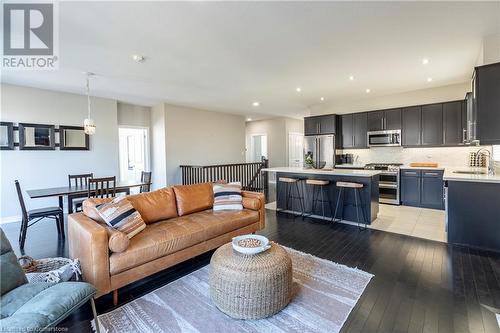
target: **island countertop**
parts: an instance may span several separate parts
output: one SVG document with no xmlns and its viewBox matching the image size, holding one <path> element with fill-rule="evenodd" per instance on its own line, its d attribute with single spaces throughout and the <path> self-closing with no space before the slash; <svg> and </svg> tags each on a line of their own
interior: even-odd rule
<svg viewBox="0 0 500 333">
<path fill-rule="evenodd" d="M 272 168 L 265 168 L 261 171 L 271 172 L 304 174 L 321 175 L 343 176 L 364 177 L 371 177 L 382 173 L 378 170 L 368 170 L 360 169 L 356 170 L 350 169 L 308 169 L 300 167 L 274 167 Z"/>
</svg>

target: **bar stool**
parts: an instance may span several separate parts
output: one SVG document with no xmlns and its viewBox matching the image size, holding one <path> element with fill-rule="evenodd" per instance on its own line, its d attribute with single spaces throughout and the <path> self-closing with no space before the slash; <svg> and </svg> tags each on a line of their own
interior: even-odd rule
<svg viewBox="0 0 500 333">
<path fill-rule="evenodd" d="M 303 216 L 304 214 L 303 195 L 299 187 L 299 182 L 303 180 L 299 178 L 285 177 L 279 177 L 278 180 L 280 182 L 285 186 L 285 197 L 286 195 L 285 204 L 285 210 L 290 210 L 290 200 L 292 200 L 292 210 L 293 208 L 293 200 L 299 200 L 301 212 L 300 216 Z M 295 196 L 293 191 L 295 188 Z M 294 218 L 298 215 L 294 214 Z"/>
<path fill-rule="evenodd" d="M 304 184 L 313 186 L 312 197 L 312 201 L 311 212 L 303 217 L 314 215 L 313 214 L 319 201 L 321 203 L 322 217 L 325 218 L 325 203 L 329 203 L 328 204 L 330 210 L 330 214 L 333 222 L 333 208 L 332 204 L 329 199 L 324 200 L 324 188 L 330 184 L 329 180 L 307 179 Z M 318 198 L 319 195 L 319 200 Z"/>
<path fill-rule="evenodd" d="M 336 181 L 336 186 L 340 189 L 339 192 L 337 201 L 334 215 L 332 221 L 337 222 L 335 221 L 341 197 L 342 197 L 342 208 L 350 205 L 356 207 L 356 212 L 358 227 L 361 231 L 366 230 L 366 224 L 363 207 L 362 208 L 361 191 L 364 185 L 360 183 Z M 345 204 L 344 202 L 345 196 L 344 192 L 351 187 L 354 191 L 354 195 L 355 201 L 354 205 L 352 204 Z M 362 215 L 362 219 L 360 222 L 359 215 L 359 207 L 361 210 Z M 364 224 L 365 227 L 361 227 L 360 224 Z M 359 197 L 359 206 L 358 203 L 358 195 Z M 341 219 L 337 220 L 340 221 Z"/>
</svg>

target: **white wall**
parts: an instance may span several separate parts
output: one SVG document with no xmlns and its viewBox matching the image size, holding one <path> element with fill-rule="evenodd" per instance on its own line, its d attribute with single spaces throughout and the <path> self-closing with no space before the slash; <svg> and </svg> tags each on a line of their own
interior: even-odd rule
<svg viewBox="0 0 500 333">
<path fill-rule="evenodd" d="M 151 107 L 135 105 L 119 102 L 117 104 L 117 120 L 119 126 L 144 127 L 149 128 L 151 123 Z"/>
<path fill-rule="evenodd" d="M 466 92 L 471 91 L 470 82 L 463 83 L 413 91 L 390 95 L 365 98 L 347 101 L 341 101 L 315 105 L 310 108 L 311 115 L 329 114 L 332 113 L 341 114 L 391 108 L 442 102 L 464 99 Z"/>
<path fill-rule="evenodd" d="M 165 122 L 165 113 L 164 104 L 160 104 L 152 107 L 151 110 L 151 127 L 150 131 L 151 143 L 151 160 L 152 182 L 152 189 L 158 189 L 167 186 L 166 159 L 166 145 Z"/>
<path fill-rule="evenodd" d="M 245 162 L 245 120 L 243 116 L 183 107 L 168 104 L 164 104 L 165 123 L 166 161 L 166 181 L 168 185 L 181 184 L 181 176 L 180 165 L 202 165 L 236 163 Z"/>
<path fill-rule="evenodd" d="M 61 151 L 57 149 L 53 151 L 21 151 L 17 149 L 12 151 L 0 151 L 0 178 L 1 182 L 0 195 L 0 208 L 2 221 L 16 220 L 21 214 L 20 208 L 15 189 L 14 180 L 18 178 L 23 190 L 50 187 L 65 186 L 68 182 L 67 174 L 74 174 L 92 172 L 97 176 L 119 175 L 118 151 L 117 101 L 99 98 L 92 98 L 92 116 L 97 124 L 96 134 L 90 138 L 90 151 Z M 0 119 L 3 121 L 82 126 L 83 120 L 87 115 L 87 101 L 85 96 L 17 86 L 1 84 L 2 99 Z M 58 206 L 58 198 L 36 199 L 30 199 L 24 191 L 25 202 L 30 209 L 47 206 Z"/>
</svg>

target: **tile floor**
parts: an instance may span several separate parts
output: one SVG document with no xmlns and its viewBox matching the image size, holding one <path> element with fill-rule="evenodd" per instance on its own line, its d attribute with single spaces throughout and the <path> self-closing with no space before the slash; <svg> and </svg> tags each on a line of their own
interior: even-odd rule
<svg viewBox="0 0 500 333">
<path fill-rule="evenodd" d="M 378 217 L 369 227 L 375 229 L 395 233 L 442 242 L 447 242 L 447 237 L 445 229 L 445 212 L 442 210 L 429 209 L 405 206 L 400 206 L 380 204 Z M 276 210 L 276 202 L 271 202 L 265 205 L 267 209 Z"/>
</svg>

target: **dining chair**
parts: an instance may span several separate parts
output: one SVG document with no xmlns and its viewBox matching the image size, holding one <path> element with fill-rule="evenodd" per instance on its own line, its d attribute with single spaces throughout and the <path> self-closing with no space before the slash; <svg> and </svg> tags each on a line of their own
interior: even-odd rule
<svg viewBox="0 0 500 333">
<path fill-rule="evenodd" d="M 68 184 L 70 188 L 77 187 L 87 187 L 89 183 L 89 179 L 93 177 L 93 173 L 89 173 L 87 174 L 82 174 L 68 175 Z M 77 211 L 82 211 L 83 203 L 83 201 L 87 198 L 82 198 L 74 197 L 76 198 L 71 197 L 71 203 L 74 207 L 74 211 L 79 212 Z"/>
<path fill-rule="evenodd" d="M 116 193 L 116 178 L 117 177 L 114 176 L 110 177 L 93 178 L 89 179 L 88 198 L 94 197 L 99 198 L 107 198 L 114 197 Z"/>
<path fill-rule="evenodd" d="M 141 182 L 147 184 L 140 187 L 140 193 L 146 192 L 150 192 L 151 186 L 151 178 L 152 172 L 148 172 L 142 171 L 141 174 Z"/>
<path fill-rule="evenodd" d="M 18 181 L 19 180 L 15 180 L 16 189 L 22 212 L 22 221 L 20 230 L 19 239 L 20 249 L 24 249 L 24 246 L 28 227 L 33 225 L 41 220 L 45 218 L 51 218 L 55 219 L 58 233 L 63 239 L 65 238 L 64 229 L 64 223 L 63 210 L 59 207 L 52 207 L 40 208 L 31 210 L 27 210 L 23 197 L 20 185 Z M 30 224 L 29 222 L 34 221 L 32 220 L 36 220 Z"/>
</svg>

